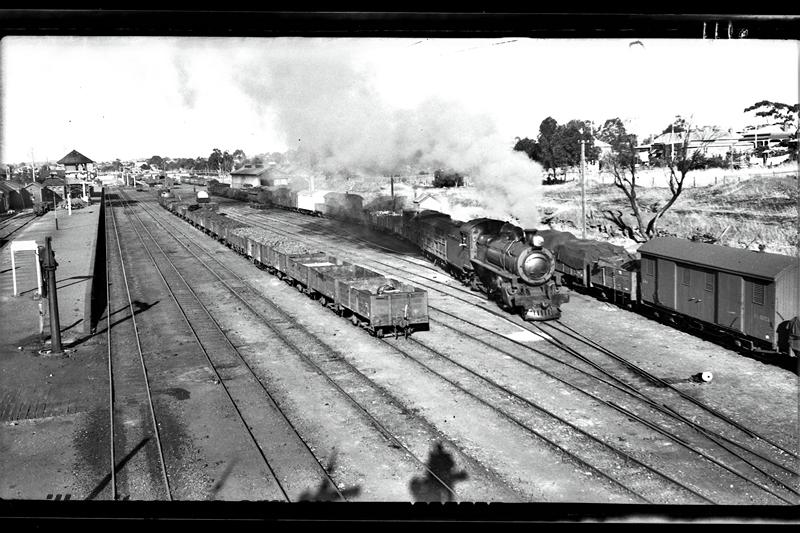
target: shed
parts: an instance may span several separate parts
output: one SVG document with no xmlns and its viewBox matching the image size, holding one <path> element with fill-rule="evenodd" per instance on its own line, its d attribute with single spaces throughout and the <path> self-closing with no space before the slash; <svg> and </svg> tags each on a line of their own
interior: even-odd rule
<svg viewBox="0 0 800 533">
<path fill-rule="evenodd" d="M 777 327 L 798 315 L 796 295 L 799 274 L 798 259 L 793 257 L 695 242 L 669 237 L 661 237 L 649 241 L 640 247 L 643 301 L 672 310 L 700 321 L 743 333 L 748 336 L 775 345 Z"/>
<path fill-rule="evenodd" d="M 10 180 L 0 182 L 0 190 L 2 190 L 6 193 L 7 209 L 19 210 L 32 207 L 33 205 L 33 201 L 30 192 L 21 183 Z"/>
<path fill-rule="evenodd" d="M 231 174 L 231 188 L 243 188 L 245 185 L 254 187 L 261 186 L 277 186 L 275 187 L 287 186 L 289 181 L 288 177 L 278 172 L 274 169 L 265 167 L 246 165 L 245 167 L 235 170 Z"/>
<path fill-rule="evenodd" d="M 25 187 L 29 192 L 31 196 L 33 202 L 40 203 L 47 201 L 48 195 L 50 192 L 43 184 L 36 182 L 26 185 Z M 50 197 L 50 201 L 52 200 Z"/>
<path fill-rule="evenodd" d="M 432 210 L 435 211 L 441 211 L 443 207 L 443 202 L 427 192 L 418 197 L 413 200 L 414 208 L 418 211 Z"/>
</svg>

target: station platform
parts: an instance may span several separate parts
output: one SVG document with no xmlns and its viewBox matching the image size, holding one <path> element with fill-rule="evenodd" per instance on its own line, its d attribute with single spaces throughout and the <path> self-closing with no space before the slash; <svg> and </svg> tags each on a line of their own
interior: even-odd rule
<svg viewBox="0 0 800 533">
<path fill-rule="evenodd" d="M 12 270 L 11 245 L 13 241 L 35 241 L 37 245 L 44 246 L 46 237 L 50 236 L 58 267 L 56 271 L 60 323 L 63 342 L 68 343 L 76 337 L 91 331 L 91 288 L 94 272 L 95 252 L 101 207 L 99 202 L 84 208 L 75 210 L 69 215 L 67 210 L 51 211 L 31 222 L 0 250 L 0 336 L 3 340 L 0 346 L 0 352 L 10 346 L 15 349 L 33 337 L 39 336 L 39 303 L 44 311 L 44 335 L 49 336 L 48 300 L 38 298 L 36 263 L 35 253 L 31 251 L 16 252 L 14 260 L 16 268 L 17 296 L 14 295 Z"/>
<path fill-rule="evenodd" d="M 78 410 L 86 397 L 85 382 L 89 366 L 101 344 L 99 339 L 92 339 L 92 291 L 105 290 L 103 269 L 100 279 L 94 280 L 98 231 L 105 231 L 100 219 L 103 212 L 99 200 L 89 206 L 74 210 L 70 216 L 66 210 L 51 211 L 35 219 L 14 235 L 14 239 L 0 248 L 0 421 L 29 420 Z M 46 236 L 52 237 L 51 243 L 58 266 L 56 272 L 57 292 L 62 345 L 67 350 L 62 356 L 46 356 L 50 346 L 50 321 L 48 299 L 38 297 L 37 274 L 38 265 L 34 251 L 20 251 L 15 253 L 17 296 L 13 287 L 11 244 L 16 241 L 35 241 L 37 245 L 44 246 Z M 101 249 L 100 266 L 104 265 Z"/>
</svg>

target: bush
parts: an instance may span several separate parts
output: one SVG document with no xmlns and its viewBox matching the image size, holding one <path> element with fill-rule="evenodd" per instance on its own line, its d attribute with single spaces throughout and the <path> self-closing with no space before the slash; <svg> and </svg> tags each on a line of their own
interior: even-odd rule
<svg viewBox="0 0 800 533">
<path fill-rule="evenodd" d="M 448 172 L 441 170 L 435 170 L 434 176 L 433 187 L 446 187 L 463 186 L 463 176 L 456 172 Z"/>
</svg>

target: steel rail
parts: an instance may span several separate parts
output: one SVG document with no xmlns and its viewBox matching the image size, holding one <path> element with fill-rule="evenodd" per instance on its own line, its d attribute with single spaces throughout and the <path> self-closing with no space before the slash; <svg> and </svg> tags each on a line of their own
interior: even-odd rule
<svg viewBox="0 0 800 533">
<path fill-rule="evenodd" d="M 219 382 L 223 387 L 227 396 L 246 431 L 255 445 L 286 501 L 291 501 L 273 468 L 262 449 L 231 394 L 225 381 L 218 372 L 196 330 L 189 319 L 183 306 L 172 289 L 156 259 L 147 245 L 140 231 L 131 223 L 131 227 L 136 233 L 145 250 L 150 257 L 164 284 L 193 335 Z M 219 328 L 219 326 L 199 299 L 163 249 L 139 219 L 141 225 L 168 263 L 186 286 L 189 291 L 195 298 L 200 308 L 207 313 L 212 322 Z M 220 328 L 220 332 L 226 340 L 230 342 Z M 138 219 L 138 215 L 131 211 Z"/>
<path fill-rule="evenodd" d="M 708 410 L 718 417 L 745 433 L 753 437 L 763 441 L 793 457 L 798 458 L 798 454 L 787 449 L 761 434 L 744 426 L 710 406 L 697 400 L 660 378 L 651 374 L 645 370 L 631 363 L 622 357 L 593 340 L 589 339 L 573 328 L 559 321 L 560 325 L 570 332 L 565 334 L 593 348 L 606 354 L 626 366 L 633 367 L 644 376 L 651 381 L 671 390 L 685 399 L 703 408 Z M 554 325 L 546 324 L 550 327 L 559 331 Z"/>
<path fill-rule="evenodd" d="M 734 467 L 730 467 L 719 461 L 715 458 L 706 454 L 707 455 L 703 456 L 704 452 L 699 452 L 691 447 L 688 443 L 677 437 L 654 425 L 651 424 L 647 426 L 652 428 L 650 429 L 655 429 L 665 436 L 674 440 L 679 443 L 686 445 L 692 451 L 699 454 L 707 459 L 724 468 L 728 469 L 732 469 Z M 763 490 L 764 490 L 772 495 L 777 498 L 788 503 L 792 503 L 792 502 L 773 492 L 767 487 L 765 487 L 759 483 L 750 481 Z M 591 395 L 594 399 L 606 404 L 619 410 L 620 408 L 614 404 L 610 404 L 610 403 L 598 397 Z M 742 475 L 734 469 L 732 472 L 733 473 L 744 479 L 748 479 Z M 528 348 L 533 349 L 521 343 L 517 343 Z M 632 413 L 631 412 L 631 416 L 639 416 Z M 603 472 L 598 472 L 602 475 L 606 475 Z M 553 359 L 559 362 L 563 362 L 557 359 Z M 588 374 L 591 376 L 597 378 L 597 376 L 593 376 L 592 374 Z M 567 365 L 573 368 L 576 368 L 571 365 Z M 625 384 L 624 385 L 629 387 L 629 385 Z M 613 384 L 606 383 L 613 386 Z M 686 488 L 690 491 L 691 489 Z M 465 392 L 469 394 L 466 390 Z M 501 412 L 501 414 L 506 414 Z M 611 479 L 616 482 L 616 480 Z M 564 382 L 567 384 L 569 383 Z M 486 328 L 481 328 L 484 329 Z M 403 354 L 406 355 L 408 354 Z"/>
<path fill-rule="evenodd" d="M 591 434 L 562 417 L 490 378 L 479 373 L 417 339 L 411 338 L 409 339 L 437 356 L 447 360 L 454 365 L 523 403 L 549 416 L 589 439 L 609 449 L 626 460 L 634 463 L 645 469 L 653 472 L 708 503 L 716 504 L 712 500 L 658 469 L 639 460 L 624 451 L 619 449 Z M 446 380 L 455 386 L 461 388 L 458 384 L 453 382 L 442 376 Z M 429 370 L 437 375 L 441 375 L 431 369 Z M 428 368 L 425 364 L 417 361 L 421 365 Z M 415 360 L 415 358 L 407 356 Z"/>
<path fill-rule="evenodd" d="M 710 414 L 719 418 L 723 421 L 732 425 L 749 436 L 758 438 L 778 448 L 783 452 L 793 455 L 793 453 L 780 446 L 773 443 L 769 439 L 759 435 L 757 431 L 750 429 L 719 412 L 714 408 L 685 395 L 676 388 L 668 387 Z M 546 336 L 545 339 L 554 346 L 580 359 L 596 369 L 603 374 L 619 382 L 656 408 L 663 411 L 659 405 L 631 385 L 623 381 L 565 344 Z M 658 385 L 660 380 L 643 369 L 621 358 L 619 362 L 638 375 L 645 378 Z M 718 437 L 762 459 L 788 471 L 785 467 L 735 441 L 723 435 L 717 434 Z M 480 308 L 517 326 L 532 332 L 536 332 L 528 323 L 518 324 L 508 318 L 505 314 L 493 309 L 480 305 Z M 421 286 L 444 294 L 465 302 L 472 304 L 472 302 L 427 284 L 416 281 L 414 283 Z M 463 292 L 468 291 L 455 287 L 434 281 L 433 282 L 453 290 Z M 389 265 L 378 260 L 370 259 L 370 261 L 397 269 L 395 265 Z M 533 348 L 524 344 L 516 342 L 521 346 L 536 352 Z M 257 217 L 269 219 L 267 215 L 258 212 Z M 404 269 L 403 271 L 415 277 L 421 277 Z M 398 260 L 409 262 L 409 260 L 400 256 Z M 709 433 L 708 429 L 702 427 L 702 432 Z M 449 314 L 442 310 L 429 306 L 433 309 Z M 479 296 L 469 293 L 473 298 L 479 298 Z M 247 215 L 239 215 L 247 221 Z M 346 240 L 353 240 L 349 237 L 341 237 Z M 701 430 L 701 426 L 697 425 L 696 429 Z M 459 317 L 460 321 L 464 319 Z"/>
<path fill-rule="evenodd" d="M 724 463 L 720 460 L 702 451 L 698 451 L 683 439 L 673 433 L 662 428 L 655 423 L 647 420 L 632 411 L 613 402 L 600 397 L 566 380 L 539 366 L 525 360 L 509 352 L 493 346 L 487 342 L 473 337 L 473 339 L 482 344 L 514 359 L 581 393 L 602 404 L 610 407 L 640 422 L 655 431 L 685 447 L 689 450 L 703 457 L 743 479 L 757 486 L 763 490 L 787 503 L 794 504 L 798 503 L 786 499 L 759 483 L 749 478 L 734 468 Z M 795 493 L 795 490 L 787 486 L 780 480 L 769 474 L 765 475 L 771 479 Z M 444 326 L 459 332 L 451 326 L 440 322 Z M 614 384 L 606 382 L 607 385 L 617 388 Z"/>
<path fill-rule="evenodd" d="M 147 393 L 148 405 L 153 425 L 153 429 L 156 440 L 161 466 L 162 475 L 167 496 L 170 502 L 173 500 L 172 493 L 166 469 L 166 463 L 164 457 L 162 444 L 150 388 L 150 382 L 140 341 L 139 330 L 136 322 L 136 318 L 130 293 L 128 280 L 123 257 L 114 208 L 107 204 L 110 209 L 113 228 L 119 254 L 121 267 L 128 301 L 128 305 L 130 312 L 136 340 L 137 349 L 145 383 L 145 389 Z"/>
<path fill-rule="evenodd" d="M 252 367 L 241 354 L 238 349 L 234 346 L 223 332 L 225 338 L 232 350 L 259 385 L 267 397 L 271 402 L 298 439 L 314 459 L 322 472 L 334 490 L 342 500 L 346 501 L 346 499 L 325 467 L 317 458 L 311 449 L 309 444 L 305 441 L 296 427 L 286 415 L 278 402 L 265 386 Z M 148 207 L 140 203 L 143 210 L 158 224 L 162 227 L 165 227 L 163 223 L 156 219 Z M 177 239 L 174 240 L 180 244 L 197 259 L 201 261 L 192 251 Z M 155 243 L 155 239 L 152 234 L 145 226 L 139 217 L 142 227 L 146 229 Z M 208 313 L 211 319 L 221 331 L 222 329 L 214 318 Z M 187 288 L 199 299 L 191 288 L 187 283 Z M 226 285 L 229 290 L 238 297 L 237 293 L 233 291 Z M 186 284 L 185 278 L 179 274 L 184 281 Z M 175 238 L 173 234 L 169 236 Z"/>
<path fill-rule="evenodd" d="M 405 451 L 448 491 L 457 496 L 456 491 L 440 478 L 425 462 L 420 459 L 354 398 L 337 383 L 318 365 L 312 360 L 289 339 L 281 332 L 272 326 L 269 319 L 264 316 L 236 291 L 198 256 L 190 251 L 198 260 L 202 264 L 213 274 L 245 305 L 256 315 L 262 319 L 269 329 L 273 331 L 285 344 L 291 348 L 309 364 L 316 369 L 318 373 L 330 383 L 372 422 L 385 438 L 391 441 Z M 337 360 L 345 365 L 352 371 L 377 388 L 371 381 L 334 349 L 318 339 L 303 326 L 290 318 L 289 315 L 267 298 L 262 296 L 262 300 L 296 327 L 317 340 L 316 341 L 337 356 Z M 247 281 L 240 277 L 222 262 L 207 251 L 199 248 L 208 256 L 236 278 L 239 282 L 253 290 L 258 294 Z M 176 239 L 185 249 L 190 250 L 185 244 Z"/>
<path fill-rule="evenodd" d="M 112 501 L 117 501 L 116 478 L 115 437 L 114 404 L 115 390 L 113 376 L 112 347 L 111 338 L 111 284 L 109 274 L 109 268 L 108 253 L 106 252 L 104 260 L 106 287 L 107 336 L 106 336 L 108 359 L 109 399 L 109 414 L 111 475 Z M 106 199 L 104 197 L 105 219 L 110 217 L 109 206 Z M 103 224 L 107 232 L 107 219 Z"/>
</svg>

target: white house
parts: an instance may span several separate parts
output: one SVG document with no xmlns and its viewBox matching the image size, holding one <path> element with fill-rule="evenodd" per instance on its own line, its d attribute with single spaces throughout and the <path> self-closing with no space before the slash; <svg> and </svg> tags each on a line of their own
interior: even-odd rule
<svg viewBox="0 0 800 533">
<path fill-rule="evenodd" d="M 244 167 L 230 172 L 231 182 L 231 188 L 237 188 L 261 186 L 287 186 L 289 182 L 289 176 L 277 170 L 278 169 L 259 166 L 245 165 Z"/>
</svg>

